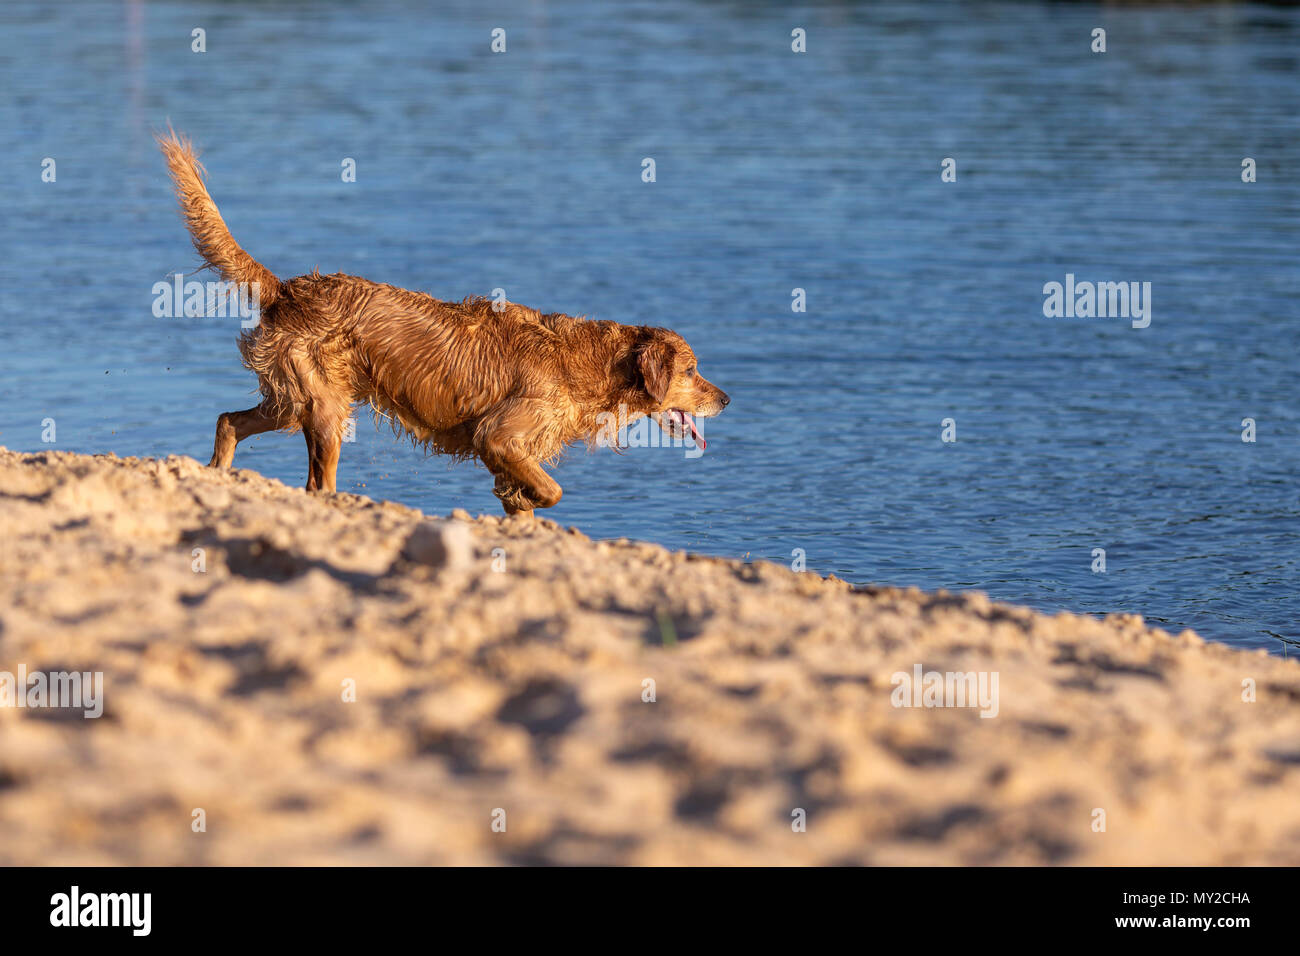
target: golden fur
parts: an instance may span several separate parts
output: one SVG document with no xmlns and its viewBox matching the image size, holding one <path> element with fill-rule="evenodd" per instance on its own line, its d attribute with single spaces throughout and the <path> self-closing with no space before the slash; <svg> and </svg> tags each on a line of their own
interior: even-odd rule
<svg viewBox="0 0 1300 956">
<path fill-rule="evenodd" d="M 263 401 L 253 409 L 220 415 L 210 467 L 230 467 L 238 440 L 273 429 L 302 429 L 309 458 L 308 490 L 334 491 L 343 428 L 354 403 L 368 402 L 416 441 L 435 451 L 481 461 L 496 477 L 495 491 L 508 514 L 553 506 L 561 499 L 561 487 L 541 468 L 574 441 L 593 442 L 601 429 L 601 412 L 617 416 L 622 405 L 628 422 L 649 415 L 676 438 L 694 431 L 693 419 L 717 415 L 730 399 L 697 373 L 694 353 L 680 336 L 669 330 L 547 314 L 510 303 L 497 312 L 489 300 L 472 297 L 457 303 L 353 276 L 309 274 L 281 281 L 236 244 L 204 185 L 204 172 L 189 141 L 173 131 L 159 139 L 194 246 L 225 281 L 258 286 L 261 322 L 241 335 L 239 346 L 245 365 L 257 375 Z"/>
</svg>

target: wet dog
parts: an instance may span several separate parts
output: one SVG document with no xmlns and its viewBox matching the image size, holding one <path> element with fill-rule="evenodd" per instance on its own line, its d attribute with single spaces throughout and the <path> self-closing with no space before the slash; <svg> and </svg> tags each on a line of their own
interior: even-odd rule
<svg viewBox="0 0 1300 956">
<path fill-rule="evenodd" d="M 510 514 L 556 505 L 562 489 L 542 467 L 574 441 L 596 442 L 603 415 L 624 413 L 628 422 L 650 415 L 673 438 L 691 437 L 703 448 L 697 420 L 720 414 L 729 397 L 698 373 L 695 354 L 681 336 L 667 329 L 587 320 L 474 297 L 456 303 L 350 275 L 316 273 L 281 281 L 236 244 L 204 184 L 205 172 L 188 140 L 172 131 L 159 139 L 193 243 L 205 262 L 230 283 L 255 290 L 261 321 L 240 336 L 239 347 L 245 365 L 257 375 L 262 400 L 256 407 L 219 416 L 210 467 L 230 468 L 238 441 L 269 430 L 302 430 L 308 450 L 307 490 L 334 491 L 344 425 L 355 403 L 368 403 L 429 450 L 482 462 L 495 477 L 495 493 Z"/>
</svg>

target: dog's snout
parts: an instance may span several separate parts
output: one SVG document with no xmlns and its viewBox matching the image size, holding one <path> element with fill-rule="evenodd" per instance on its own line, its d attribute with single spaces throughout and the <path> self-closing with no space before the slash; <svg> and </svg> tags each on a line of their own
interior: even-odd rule
<svg viewBox="0 0 1300 956">
<path fill-rule="evenodd" d="M 730 399 L 728 395 L 724 392 L 720 392 L 720 401 L 722 406 L 725 407 L 729 405 Z"/>
</svg>

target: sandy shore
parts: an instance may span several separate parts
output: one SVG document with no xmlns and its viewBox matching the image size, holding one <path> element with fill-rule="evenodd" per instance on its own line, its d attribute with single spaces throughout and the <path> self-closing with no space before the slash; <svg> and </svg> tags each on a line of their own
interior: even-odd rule
<svg viewBox="0 0 1300 956">
<path fill-rule="evenodd" d="M 1152 630 L 1136 618 L 1051 617 L 969 595 L 868 590 L 767 564 L 746 565 L 629 542 L 596 542 L 546 520 L 433 519 L 398 505 L 345 494 L 318 498 L 244 470 L 217 474 L 186 458 L 122 459 L 55 453 L 21 455 L 0 449 L 0 672 L 103 671 L 103 717 L 63 709 L 0 707 L 0 864 L 838 863 L 1300 864 L 1300 664 Z M 996 717 L 989 707 L 897 707 L 894 674 L 917 668 L 997 676 Z"/>
</svg>

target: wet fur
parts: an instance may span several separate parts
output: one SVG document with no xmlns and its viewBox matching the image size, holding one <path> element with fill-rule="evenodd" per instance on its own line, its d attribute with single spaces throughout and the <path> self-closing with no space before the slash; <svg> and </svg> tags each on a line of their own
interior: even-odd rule
<svg viewBox="0 0 1300 956">
<path fill-rule="evenodd" d="M 432 451 L 482 462 L 496 478 L 495 491 L 509 514 L 559 502 L 562 490 L 541 467 L 574 441 L 594 442 L 602 424 L 597 416 L 626 407 L 628 421 L 680 408 L 700 418 L 718 414 L 729 398 L 695 372 L 695 357 L 683 339 L 670 330 L 589 320 L 507 304 L 498 312 L 490 300 L 472 297 L 456 303 L 350 275 L 310 273 L 283 282 L 245 252 L 233 239 L 203 183 L 204 172 L 189 141 L 171 131 L 159 139 L 193 243 L 205 262 L 227 281 L 259 285 L 260 323 L 239 337 L 244 364 L 257 375 L 263 401 L 253 409 L 223 414 L 218 421 L 211 467 L 230 467 L 238 440 L 267 430 L 303 430 L 308 450 L 308 490 L 334 490 L 343 429 L 354 403 L 367 402 L 398 430 Z"/>
</svg>

